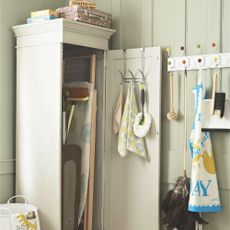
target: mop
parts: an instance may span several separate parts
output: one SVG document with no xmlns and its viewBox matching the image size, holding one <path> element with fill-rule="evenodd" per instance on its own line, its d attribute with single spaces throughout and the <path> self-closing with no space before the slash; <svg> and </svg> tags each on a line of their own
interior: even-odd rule
<svg viewBox="0 0 230 230">
<path fill-rule="evenodd" d="M 187 177 L 186 166 L 187 142 L 187 70 L 185 69 L 184 78 L 185 76 L 184 85 L 184 109 L 185 125 L 184 136 L 185 134 L 184 141 L 184 175 L 178 178 L 172 190 L 167 193 L 165 198 L 162 204 L 162 208 L 164 212 L 163 223 L 167 226 L 167 230 L 174 230 L 175 228 L 179 230 L 195 230 L 197 221 L 199 224 L 203 224 L 208 223 L 203 220 L 197 212 L 192 213 L 188 211 L 189 196 L 190 186 L 190 178 Z"/>
</svg>

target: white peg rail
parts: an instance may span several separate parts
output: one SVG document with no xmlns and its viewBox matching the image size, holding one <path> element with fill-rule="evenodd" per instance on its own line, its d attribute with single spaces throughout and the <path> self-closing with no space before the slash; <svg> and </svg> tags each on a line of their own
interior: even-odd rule
<svg viewBox="0 0 230 230">
<path fill-rule="evenodd" d="M 185 70 L 185 68 L 188 70 L 199 70 L 200 68 L 205 69 L 225 68 L 229 68 L 230 66 L 230 53 L 215 53 L 217 54 L 198 55 L 194 56 L 190 56 L 174 57 L 168 58 L 168 71 L 172 72 Z"/>
</svg>

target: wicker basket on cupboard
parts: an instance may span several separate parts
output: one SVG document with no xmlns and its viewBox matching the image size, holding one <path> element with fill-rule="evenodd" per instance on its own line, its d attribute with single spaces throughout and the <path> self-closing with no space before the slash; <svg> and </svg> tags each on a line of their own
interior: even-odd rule
<svg viewBox="0 0 230 230">
<path fill-rule="evenodd" d="M 90 1 L 86 0 L 70 0 L 69 2 L 69 6 L 73 6 L 77 5 L 82 7 L 83 8 L 87 8 L 94 9 L 96 8 L 96 4 Z"/>
</svg>

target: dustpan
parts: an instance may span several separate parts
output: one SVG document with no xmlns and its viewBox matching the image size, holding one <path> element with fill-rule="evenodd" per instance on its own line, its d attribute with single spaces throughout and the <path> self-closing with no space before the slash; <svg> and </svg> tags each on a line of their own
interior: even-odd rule
<svg viewBox="0 0 230 230">
<path fill-rule="evenodd" d="M 212 99 L 207 99 L 203 100 L 203 108 L 202 127 L 202 131 L 230 131 L 230 101 L 229 99 L 225 99 L 225 93 L 221 92 L 216 92 L 217 84 L 218 73 L 215 73 L 213 77 L 213 78 Z"/>
<path fill-rule="evenodd" d="M 202 130 L 205 131 L 230 131 L 230 100 L 228 99 L 226 99 L 225 104 L 225 108 L 224 115 L 221 119 L 219 116 L 214 116 L 210 111 L 212 101 L 211 99 L 207 99 L 203 101 L 203 106 L 204 110 L 202 122 Z"/>
</svg>

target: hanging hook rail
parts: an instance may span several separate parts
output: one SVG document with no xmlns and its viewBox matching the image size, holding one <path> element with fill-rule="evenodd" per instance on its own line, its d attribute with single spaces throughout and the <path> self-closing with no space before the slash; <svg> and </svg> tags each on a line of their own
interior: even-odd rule
<svg viewBox="0 0 230 230">
<path fill-rule="evenodd" d="M 172 72 L 177 71 L 183 71 L 186 67 L 187 71 L 189 70 L 199 70 L 200 68 L 205 69 L 227 68 L 230 68 L 230 53 L 217 53 L 213 54 L 197 55 L 192 56 L 172 57 L 168 58 L 168 71 Z"/>
<path fill-rule="evenodd" d="M 120 74 L 122 78 L 121 83 L 121 84 L 126 83 L 132 82 L 137 83 L 137 82 L 144 83 L 146 82 L 146 77 L 144 75 L 143 71 L 139 70 L 137 71 L 141 73 L 142 77 L 140 78 L 141 77 L 136 77 L 137 74 L 134 74 L 129 68 L 128 71 L 130 73 L 131 77 L 125 77 L 124 73 L 120 70 L 117 71 L 120 73 Z"/>
<path fill-rule="evenodd" d="M 126 77 L 126 65 L 127 67 L 126 58 L 126 52 L 125 48 L 123 51 L 124 67 L 124 72 L 123 72 L 120 70 L 117 71 L 120 73 L 122 80 L 121 79 L 121 84 L 125 83 L 134 82 L 134 83 L 138 82 L 142 83 L 146 83 L 146 77 L 144 73 L 145 69 L 145 62 L 144 58 L 145 54 L 145 48 L 143 48 L 142 55 L 142 71 L 140 68 L 135 75 L 130 69 L 127 70 L 131 76 L 132 77 Z M 141 77 L 137 77 L 138 73 L 141 73 Z"/>
</svg>

